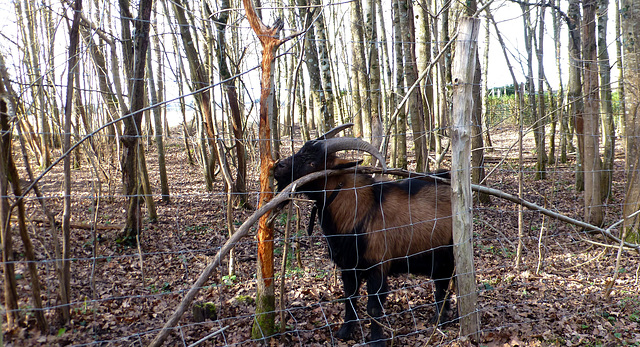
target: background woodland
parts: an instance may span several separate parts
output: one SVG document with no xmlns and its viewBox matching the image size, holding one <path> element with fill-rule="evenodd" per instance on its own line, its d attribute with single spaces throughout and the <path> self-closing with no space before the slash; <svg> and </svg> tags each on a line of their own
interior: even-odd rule
<svg viewBox="0 0 640 347">
<path fill-rule="evenodd" d="M 379 148 L 389 167 L 419 172 L 455 169 L 451 149 L 456 147 L 455 90 L 460 85 L 468 85 L 474 108 L 465 114 L 471 150 L 467 182 L 488 188 L 473 194 L 473 237 L 474 311 L 479 329 L 468 330 L 462 321 L 439 329 L 427 323 L 434 310 L 430 279 L 406 275 L 393 281 L 386 316 L 387 333 L 397 344 L 470 344 L 566 345 L 640 344 L 640 237 L 638 233 L 640 192 L 640 7 L 631 0 L 467 1 L 409 0 L 329 2 L 320 0 L 270 1 L 191 0 L 39 1 L 4 0 L 0 5 L 5 18 L 0 35 L 0 168 L 3 298 L 1 339 L 9 345 L 242 344 L 314 345 L 366 344 L 365 328 L 352 341 L 341 341 L 332 336 L 341 322 L 342 293 L 319 229 L 308 235 L 310 203 L 301 199 L 244 230 L 242 224 L 274 196 L 272 164 L 337 125 L 355 123 L 348 136 L 360 137 Z M 473 82 L 460 82 L 454 69 L 461 24 L 469 16 L 480 23 L 480 36 L 472 45 Z M 216 254 L 239 228 L 250 235 L 232 244 L 233 250 L 212 269 Z M 196 291 L 178 316 L 180 305 L 195 287 Z"/>
</svg>

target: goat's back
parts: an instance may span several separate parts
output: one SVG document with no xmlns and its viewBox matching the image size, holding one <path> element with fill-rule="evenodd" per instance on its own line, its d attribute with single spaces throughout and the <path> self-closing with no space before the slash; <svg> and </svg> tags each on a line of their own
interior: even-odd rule
<svg viewBox="0 0 640 347">
<path fill-rule="evenodd" d="M 353 231 L 366 233 L 367 245 L 365 259 L 371 264 L 397 259 L 431 250 L 435 248 L 452 244 L 452 231 L 450 185 L 428 180 L 410 179 L 395 182 L 378 182 L 365 175 L 347 175 L 330 179 L 329 186 L 342 188 L 338 195 L 329 207 L 335 221 L 339 221 L 336 226 L 338 234 L 352 233 Z"/>
</svg>

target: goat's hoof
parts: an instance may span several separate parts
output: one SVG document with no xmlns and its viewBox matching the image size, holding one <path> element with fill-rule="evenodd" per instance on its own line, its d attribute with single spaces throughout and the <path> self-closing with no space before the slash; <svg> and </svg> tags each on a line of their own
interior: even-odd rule
<svg viewBox="0 0 640 347">
<path fill-rule="evenodd" d="M 341 327 L 336 333 L 336 337 L 344 341 L 348 340 L 352 332 L 353 327 L 351 323 L 344 323 Z"/>
</svg>

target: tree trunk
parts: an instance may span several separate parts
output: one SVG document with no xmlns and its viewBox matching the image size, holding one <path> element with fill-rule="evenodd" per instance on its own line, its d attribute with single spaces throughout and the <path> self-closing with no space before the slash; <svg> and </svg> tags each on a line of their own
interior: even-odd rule
<svg viewBox="0 0 640 347">
<path fill-rule="evenodd" d="M 400 13 L 399 6 L 401 6 L 399 0 L 393 0 L 393 6 L 394 46 L 396 61 L 395 67 L 396 71 L 396 82 L 393 109 L 397 107 L 399 101 L 402 100 L 405 94 L 404 67 L 404 60 L 402 32 L 400 21 Z M 408 168 L 406 138 L 406 108 L 402 107 L 398 112 L 397 120 L 394 125 L 394 148 L 393 152 L 396 157 L 396 166 L 404 169 Z"/>
<path fill-rule="evenodd" d="M 243 0 L 245 11 L 250 24 L 260 41 L 263 49 L 261 67 L 262 74 L 261 81 L 260 115 L 259 119 L 260 189 L 259 208 L 269 202 L 273 196 L 273 181 L 272 168 L 274 163 L 273 154 L 271 149 L 270 118 L 275 115 L 275 106 L 273 80 L 273 67 L 275 60 L 275 52 L 283 42 L 278 37 L 283 25 L 282 20 L 277 20 L 272 27 L 266 27 L 258 17 L 250 0 Z M 270 219 L 270 212 L 260 217 L 257 235 L 258 243 L 257 262 L 256 314 L 251 334 L 253 339 L 263 339 L 276 333 L 274 320 L 275 312 L 274 274 L 273 253 L 273 242 L 274 234 L 273 223 Z"/>
<path fill-rule="evenodd" d="M 206 88 L 210 83 L 206 68 L 202 62 L 194 43 L 196 41 L 191 34 L 189 29 L 191 25 L 186 19 L 184 7 L 181 0 L 177 0 L 172 3 L 173 12 L 180 28 L 180 35 L 189 65 L 191 75 L 192 87 L 193 92 L 198 91 L 194 96 L 202 114 L 202 125 L 206 134 L 207 141 L 203 141 L 211 148 L 211 159 L 206 156 L 206 146 L 202 147 L 203 155 L 203 163 L 206 174 L 209 178 L 208 183 L 208 189 L 213 187 L 209 187 L 209 181 L 213 181 L 215 167 L 217 160 L 214 141 L 215 135 L 211 105 L 211 93 L 210 89 Z"/>
<path fill-rule="evenodd" d="M 121 239 L 126 243 L 135 244 L 141 228 L 140 197 L 138 193 L 138 138 L 140 134 L 142 115 L 146 97 L 145 90 L 145 78 L 147 49 L 149 45 L 149 23 L 152 4 L 152 0 L 141 0 L 137 19 L 134 24 L 136 34 L 135 43 L 136 48 L 132 63 L 132 85 L 129 89 L 131 97 L 130 102 L 130 111 L 132 115 L 124 119 L 125 127 L 122 139 L 124 149 L 122 158 L 123 176 L 123 182 L 125 189 L 125 193 L 129 198 L 125 225 Z M 128 12 L 128 3 L 124 9 L 124 13 Z"/>
<path fill-rule="evenodd" d="M 584 144 L 582 135 L 583 131 L 583 122 L 584 102 L 582 98 L 582 77 L 581 79 L 582 68 L 580 24 L 580 4 L 579 0 L 569 0 L 569 7 L 567 12 L 568 20 L 568 32 L 569 36 L 568 41 L 569 63 L 567 92 L 568 114 L 573 120 L 577 137 L 578 147 L 576 154 L 575 186 L 577 191 L 584 191 L 584 182 L 583 161 L 582 156 Z"/>
<path fill-rule="evenodd" d="M 616 65 L 618 66 L 619 76 L 625 76 L 624 67 L 622 60 L 622 45 L 621 24 L 620 4 L 620 0 L 614 0 L 615 4 L 615 18 L 616 54 Z M 619 114 L 621 115 L 620 122 L 622 125 L 622 145 L 626 150 L 627 146 L 625 133 L 626 117 L 626 100 L 624 84 L 621 78 L 618 82 L 618 93 L 620 104 Z"/>
<path fill-rule="evenodd" d="M 484 181 L 486 174 L 484 164 L 484 147 L 482 123 L 482 104 L 480 88 L 481 88 L 481 68 L 478 54 L 476 51 L 475 70 L 472 90 L 473 106 L 470 128 L 471 132 L 471 144 L 472 148 L 471 157 L 471 163 L 472 167 L 471 174 L 472 183 L 476 184 L 480 184 Z M 490 195 L 480 192 L 476 192 L 476 197 L 479 202 L 483 204 L 489 204 L 491 201 Z"/>
<path fill-rule="evenodd" d="M 158 165 L 161 187 L 162 200 L 169 203 L 170 199 L 168 180 L 166 170 L 165 154 L 163 138 L 163 131 L 161 106 L 156 106 L 153 108 L 155 129 L 155 139 L 158 155 Z M 148 70 L 149 88 L 151 100 L 150 101 L 152 105 L 157 105 L 159 101 L 156 91 L 155 83 L 152 65 L 151 50 L 148 50 L 147 60 Z M 161 84 L 159 80 L 157 84 Z"/>
<path fill-rule="evenodd" d="M 560 26 L 561 28 L 560 16 L 556 10 L 551 11 L 552 18 L 554 45 L 554 53 L 559 82 L 558 87 L 558 91 L 555 97 L 556 103 L 554 106 L 554 115 L 551 123 L 550 136 L 550 147 L 548 157 L 548 165 L 554 165 L 556 161 L 556 148 L 555 143 L 557 123 L 560 122 L 560 129 L 559 133 L 560 137 L 560 152 L 561 150 L 560 160 L 563 164 L 567 161 L 566 152 L 567 148 L 566 133 L 567 133 L 566 124 L 564 97 L 564 86 L 562 76 L 561 49 L 562 45 L 560 38 Z"/>
<path fill-rule="evenodd" d="M 584 177 L 585 221 L 596 226 L 601 226 L 604 221 L 601 193 L 601 161 L 599 151 L 599 126 L 600 120 L 599 113 L 600 107 L 599 102 L 596 39 L 596 19 L 595 14 L 597 5 L 595 0 L 582 0 L 584 25 L 583 30 L 584 92 L 584 113 L 583 117 L 584 125 L 583 139 L 584 143 L 583 161 L 584 167 Z"/>
<path fill-rule="evenodd" d="M 38 123 L 40 127 L 40 155 L 39 162 L 42 167 L 48 167 L 51 163 L 50 147 L 51 139 L 51 130 L 49 124 L 49 113 L 45 111 L 45 104 L 44 77 L 41 73 L 40 64 L 40 44 L 35 33 L 37 28 L 35 3 L 30 1 L 24 2 L 27 24 L 27 29 L 29 33 L 29 49 L 26 50 L 30 59 L 29 59 L 35 80 L 31 82 L 37 87 L 33 89 L 34 99 L 39 107 Z"/>
<path fill-rule="evenodd" d="M 63 319 L 65 323 L 70 320 L 71 282 L 70 271 L 71 261 L 70 256 L 71 251 L 70 226 L 71 204 L 71 156 L 66 156 L 63 163 L 64 179 L 64 193 L 62 226 L 63 242 L 60 291 L 61 297 Z M 68 67 L 68 74 L 65 107 L 63 152 L 67 152 L 71 146 L 70 142 L 71 134 L 71 117 L 73 108 L 74 92 L 74 79 L 77 74 L 78 69 L 77 62 L 77 55 L 79 40 L 79 29 L 80 15 L 82 7 L 82 0 L 77 0 L 74 4 L 74 16 L 70 32 L 70 41 Z"/>
<path fill-rule="evenodd" d="M 11 300 L 17 299 L 14 264 L 7 264 L 7 258 L 13 259 L 11 236 L 10 212 L 8 202 L 8 182 L 12 185 L 14 196 L 18 197 L 22 196 L 19 178 L 12 152 L 11 135 L 11 130 L 8 105 L 13 103 L 11 109 L 16 110 L 15 99 L 11 98 L 0 98 L 0 128 L 3 134 L 0 138 L 0 184 L 0 190 L 2 194 L 0 212 L 0 228 L 1 232 L 3 269 L 5 274 L 13 275 L 12 281 L 5 277 L 5 302 L 7 310 L 7 318 L 16 313 L 9 312 L 10 308 L 18 309 L 17 303 Z M 38 326 L 43 333 L 48 332 L 48 324 L 43 310 L 37 265 L 32 243 L 26 228 L 24 200 L 20 199 L 18 203 L 18 216 L 20 233 L 25 249 L 25 254 L 28 261 L 28 265 L 32 290 L 32 296 L 36 319 Z M 12 90 L 2 55 L 0 53 L 0 95 L 16 95 Z M 19 123 L 16 129 L 21 140 L 24 164 L 30 180 L 33 181 L 33 175 L 30 169 L 29 160 L 26 153 L 22 134 Z M 53 216 L 47 209 L 39 189 L 34 185 L 34 191 L 50 222 L 54 222 Z M 5 258 L 5 254 L 10 255 Z"/>
<path fill-rule="evenodd" d="M 246 158 L 244 142 L 244 136 L 239 104 L 235 85 L 228 67 L 227 61 L 225 31 L 228 19 L 228 11 L 225 10 L 231 7 L 228 0 L 222 0 L 221 5 L 221 14 L 216 20 L 217 38 L 218 46 L 216 51 L 220 76 L 223 81 L 226 93 L 230 111 L 230 118 L 235 140 L 234 145 L 237 161 L 237 165 L 236 178 L 233 184 L 232 190 L 234 198 L 232 203 L 236 206 L 247 205 L 246 190 Z"/>
<path fill-rule="evenodd" d="M 597 31 L 598 61 L 600 81 L 600 91 L 601 107 L 604 118 L 602 122 L 603 127 L 604 147 L 604 158 L 602 170 L 602 189 L 601 198 L 605 201 L 611 197 L 614 158 L 615 154 L 615 131 L 612 98 L 609 56 L 608 51 L 608 44 L 606 34 L 607 28 L 609 0 L 597 0 Z"/>
<path fill-rule="evenodd" d="M 538 62 L 538 89 L 536 94 L 537 96 L 537 112 L 534 118 L 536 123 L 534 127 L 534 135 L 537 136 L 536 147 L 536 153 L 537 157 L 535 178 L 540 180 L 546 178 L 546 168 L 547 160 L 545 144 L 546 135 L 545 133 L 546 113 L 544 94 L 544 82 L 546 79 L 544 70 L 543 57 L 544 27 L 545 7 L 541 6 L 537 8 L 539 12 L 538 23 L 538 40 L 536 50 L 536 54 Z M 551 94 L 551 90 L 547 91 Z"/>
<path fill-rule="evenodd" d="M 541 120 L 538 120 L 536 92 L 535 88 L 533 72 L 533 58 L 535 31 L 531 19 L 531 8 L 527 3 L 519 5 L 521 6 L 524 29 L 524 40 L 527 57 L 526 59 L 527 63 L 526 83 L 525 87 L 527 94 L 530 108 L 529 113 L 534 122 L 533 126 L 532 126 L 536 148 L 537 159 L 536 168 L 536 179 L 540 179 L 544 178 L 544 171 L 540 171 L 540 166 L 544 167 L 545 162 L 540 160 L 540 156 L 546 156 L 545 152 L 540 153 L 539 149 L 543 146 L 544 136 L 541 141 L 540 124 Z"/>
<path fill-rule="evenodd" d="M 404 63 L 405 75 L 405 86 L 408 88 L 414 84 L 418 78 L 415 51 L 415 38 L 412 3 L 407 0 L 399 0 L 398 4 L 401 28 L 402 30 Z M 427 171 L 428 161 L 424 124 L 423 119 L 421 90 L 417 88 L 411 92 L 413 95 L 407 99 L 407 110 L 411 123 L 416 161 L 416 170 L 424 172 Z"/>
<path fill-rule="evenodd" d="M 369 62 L 368 71 L 369 69 L 370 111 L 369 115 L 371 127 L 371 142 L 376 148 L 380 149 L 382 142 L 383 131 L 381 91 L 381 81 L 380 60 L 378 52 L 380 48 L 378 41 L 376 12 L 375 9 L 376 5 L 376 1 L 372 0 L 368 0 L 368 4 L 365 15 L 366 17 L 366 30 L 367 50 L 369 53 Z"/>
<path fill-rule="evenodd" d="M 638 232 L 640 224 L 640 218 L 637 214 L 634 218 L 627 218 L 640 208 L 640 99 L 636 96 L 640 95 L 640 8 L 634 0 L 621 0 L 620 12 L 625 14 L 621 17 L 621 24 L 624 47 L 624 77 L 620 80 L 624 81 L 626 110 L 625 115 L 625 137 L 627 142 L 626 151 L 626 172 L 627 180 L 625 201 L 623 211 L 625 217 L 624 226 L 628 239 L 637 243 L 640 238 Z"/>
<path fill-rule="evenodd" d="M 14 254 L 10 219 L 11 217 L 10 204 L 8 192 L 9 190 L 9 170 L 8 165 L 11 155 L 11 126 L 9 116 L 9 106 L 5 98 L 0 98 L 0 129 L 3 131 L 0 137 L 0 228 L 1 232 L 0 237 L 2 244 L 2 264 L 4 279 L 3 283 L 4 295 L 4 307 L 6 314 L 8 331 L 18 326 L 18 301 L 17 286 L 14 261 L 16 260 Z M 6 94 L 5 83 L 9 83 L 5 70 L 7 70 L 2 59 L 0 66 L 1 71 L 0 95 Z"/>
<path fill-rule="evenodd" d="M 440 158 L 443 154 L 443 148 L 442 139 L 445 134 L 445 130 L 448 126 L 450 110 L 450 102 L 449 93 L 447 87 L 451 82 L 451 49 L 445 45 L 450 41 L 449 26 L 449 15 L 451 2 L 445 1 L 441 10 L 440 43 L 440 51 L 447 50 L 443 53 L 443 57 L 438 63 L 438 78 L 439 82 L 438 101 L 438 115 L 435 120 L 436 122 L 435 127 L 437 130 L 435 134 L 435 156 Z"/>
<path fill-rule="evenodd" d="M 431 35 L 429 15 L 430 5 L 430 1 L 423 0 L 415 8 L 415 24 L 417 70 L 419 74 L 426 70 L 431 62 L 432 57 L 431 52 L 432 47 L 431 43 L 432 39 Z M 425 126 L 426 136 L 426 143 L 429 149 L 435 148 L 435 137 L 433 133 L 435 123 L 434 118 L 437 113 L 434 109 L 434 94 L 432 74 L 430 73 L 420 82 L 420 88 L 423 96 L 422 101 L 424 113 L 424 118 L 423 122 Z"/>
<path fill-rule="evenodd" d="M 325 131 L 332 129 L 335 125 L 334 116 L 334 98 L 333 87 L 331 76 L 331 66 L 329 56 L 329 42 L 327 36 L 324 15 L 324 11 L 321 10 L 317 12 L 317 18 L 313 21 L 315 30 L 316 38 L 318 43 L 316 46 L 318 53 L 318 59 L 321 77 L 322 88 L 324 96 L 323 125 Z M 313 5 L 316 6 L 321 7 L 321 0 L 312 0 Z"/>
<path fill-rule="evenodd" d="M 488 73 L 489 59 L 490 37 L 490 32 L 489 28 L 490 24 L 490 20 L 488 16 L 486 19 L 485 42 L 485 48 L 483 56 L 483 65 L 482 76 L 485 76 L 482 83 L 482 119 L 484 126 L 484 145 L 488 152 L 492 152 L 493 151 L 491 139 L 490 134 L 490 115 L 488 107 L 489 96 L 488 89 Z M 487 8 L 487 12 L 491 10 Z"/>
<path fill-rule="evenodd" d="M 321 80 L 320 65 L 316 44 L 317 40 L 315 36 L 315 29 L 312 25 L 305 34 L 305 61 L 310 80 L 310 96 L 312 99 L 312 117 L 321 121 L 321 127 L 324 132 L 326 127 L 327 119 L 330 115 L 327 114 L 326 102 Z M 308 0 L 298 0 L 299 11 L 301 17 L 305 18 L 306 9 L 310 1 Z"/>
<path fill-rule="evenodd" d="M 353 75 L 356 77 L 354 91 L 354 98 L 359 98 L 359 100 L 354 102 L 355 120 L 354 131 L 356 137 L 362 137 L 370 141 L 371 129 L 370 117 L 371 111 L 371 103 L 369 81 L 367 74 L 366 56 L 364 44 L 365 38 L 363 26 L 364 26 L 362 4 L 362 0 L 355 0 L 351 2 L 351 24 L 353 69 L 357 72 Z"/>
</svg>

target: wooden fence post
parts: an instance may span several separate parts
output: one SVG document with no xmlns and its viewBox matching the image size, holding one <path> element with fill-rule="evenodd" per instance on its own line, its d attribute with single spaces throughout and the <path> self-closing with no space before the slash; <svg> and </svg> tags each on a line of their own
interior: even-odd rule
<svg viewBox="0 0 640 347">
<path fill-rule="evenodd" d="M 453 88 L 452 135 L 452 158 L 451 175 L 454 251 L 456 264 L 457 300 L 460 316 L 460 333 L 462 337 L 467 337 L 475 341 L 479 341 L 479 317 L 477 309 L 477 289 L 473 259 L 472 200 L 470 168 L 471 140 L 471 117 L 473 110 L 472 85 L 474 80 L 475 66 L 477 50 L 477 41 L 480 25 L 480 18 L 463 17 L 460 22 L 453 63 L 452 74 Z"/>
</svg>

